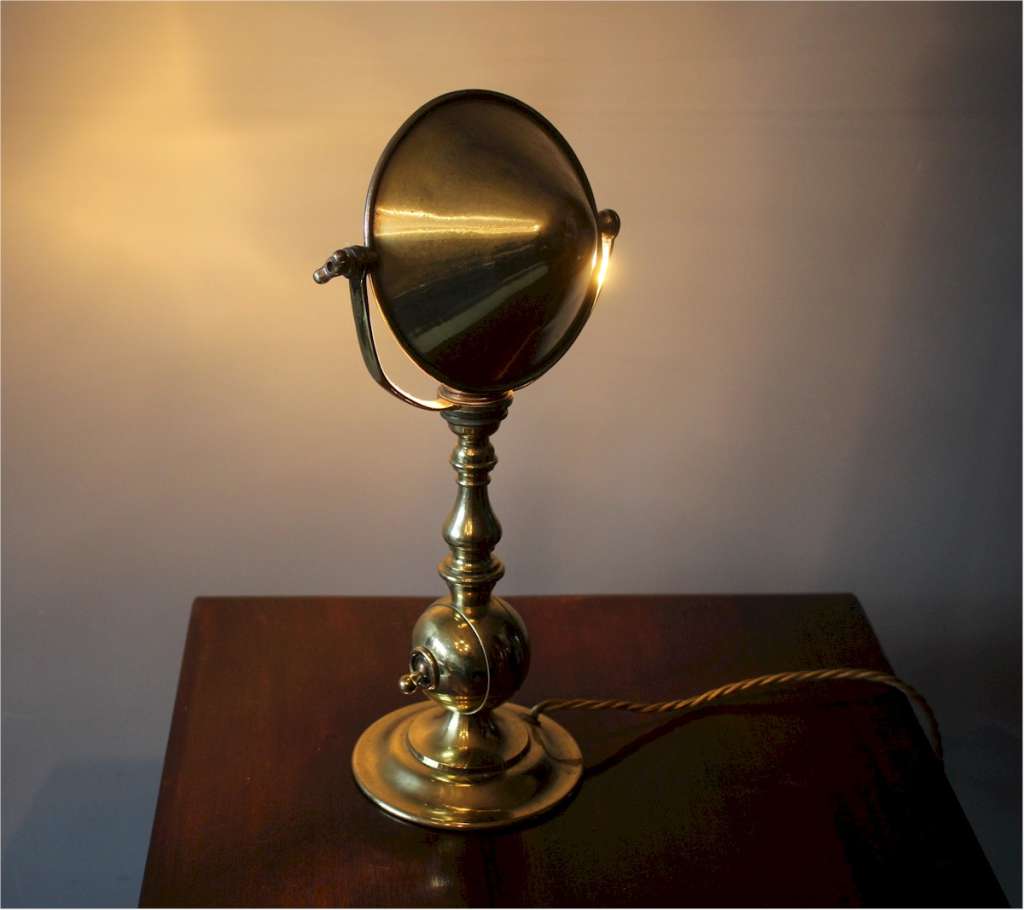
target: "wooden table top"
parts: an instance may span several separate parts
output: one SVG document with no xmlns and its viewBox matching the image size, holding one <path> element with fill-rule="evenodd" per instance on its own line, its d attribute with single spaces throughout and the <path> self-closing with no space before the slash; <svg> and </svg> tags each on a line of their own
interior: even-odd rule
<svg viewBox="0 0 1024 910">
<path fill-rule="evenodd" d="M 499 833 L 447 833 L 405 824 L 384 814 L 357 790 L 350 773 L 350 753 L 360 732 L 381 714 L 407 703 L 397 691 L 396 678 L 405 671 L 411 625 L 431 598 L 200 598 L 193 607 L 142 892 L 142 906 L 1006 906 L 1006 899 L 907 701 L 897 692 L 863 684 L 820 684 L 669 720 L 610 712 L 557 714 L 582 747 L 586 773 L 574 798 L 540 823 Z M 533 656 L 529 679 L 515 701 L 526 706 L 549 696 L 605 696 L 649 700 L 683 697 L 732 680 L 777 671 L 842 666 L 891 669 L 857 600 L 849 595 L 800 596 L 575 596 L 510 598 L 529 626 Z"/>
</svg>

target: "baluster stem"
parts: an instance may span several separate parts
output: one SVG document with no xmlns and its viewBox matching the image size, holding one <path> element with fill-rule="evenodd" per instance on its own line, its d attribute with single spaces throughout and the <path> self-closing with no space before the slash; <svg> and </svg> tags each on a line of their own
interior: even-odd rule
<svg viewBox="0 0 1024 910">
<path fill-rule="evenodd" d="M 502 529 L 490 503 L 488 492 L 491 471 L 498 462 L 490 438 L 498 429 L 509 408 L 512 397 L 510 393 L 488 397 L 464 395 L 442 386 L 441 396 L 459 405 L 441 413 L 458 439 L 449 461 L 456 472 L 458 488 L 455 502 L 443 528 L 444 538 L 451 550 L 438 566 L 439 573 L 448 585 L 453 606 L 469 618 L 479 618 L 486 614 L 494 587 L 504 574 L 504 565 L 492 552 L 502 537 Z"/>
</svg>

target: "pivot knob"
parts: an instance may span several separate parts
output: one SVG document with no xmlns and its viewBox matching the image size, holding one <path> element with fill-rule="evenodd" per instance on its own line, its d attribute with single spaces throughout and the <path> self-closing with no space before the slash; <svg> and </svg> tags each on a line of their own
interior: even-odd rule
<svg viewBox="0 0 1024 910">
<path fill-rule="evenodd" d="M 403 694 L 408 695 L 413 693 L 420 689 L 429 690 L 436 688 L 438 679 L 438 669 L 436 660 L 429 650 L 419 647 L 412 651 L 410 658 L 410 672 L 400 677 L 399 682 L 399 689 Z"/>
</svg>

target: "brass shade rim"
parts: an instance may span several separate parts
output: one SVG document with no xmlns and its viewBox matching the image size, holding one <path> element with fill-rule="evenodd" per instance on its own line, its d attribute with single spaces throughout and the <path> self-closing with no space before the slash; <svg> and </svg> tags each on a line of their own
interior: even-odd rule
<svg viewBox="0 0 1024 910">
<path fill-rule="evenodd" d="M 429 100 L 408 117 L 391 138 L 382 152 L 371 177 L 364 206 L 363 230 L 365 246 L 375 251 L 374 220 L 381 181 L 394 154 L 417 124 L 426 116 L 443 105 L 466 100 L 481 100 L 502 104 L 526 116 L 552 140 L 570 166 L 582 190 L 600 242 L 599 215 L 591 186 L 581 163 L 567 140 L 549 120 L 531 106 L 507 94 L 487 89 L 465 89 L 446 93 Z M 453 390 L 467 394 L 490 395 L 518 390 L 533 382 L 553 367 L 574 343 L 590 316 L 600 288 L 592 276 L 573 320 L 566 328 L 558 342 L 538 365 L 509 382 L 469 382 L 450 374 L 421 354 L 408 339 L 398 321 L 391 312 L 391 304 L 371 268 L 368 277 L 378 308 L 403 351 L 421 369 L 434 379 Z"/>
</svg>

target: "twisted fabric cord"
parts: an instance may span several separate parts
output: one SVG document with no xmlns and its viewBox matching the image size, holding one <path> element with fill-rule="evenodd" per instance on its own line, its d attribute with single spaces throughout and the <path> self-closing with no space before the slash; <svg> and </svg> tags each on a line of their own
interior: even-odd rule
<svg viewBox="0 0 1024 910">
<path fill-rule="evenodd" d="M 852 668 L 836 668 L 820 670 L 785 672 L 754 677 L 734 682 L 682 699 L 659 702 L 633 702 L 625 700 L 576 698 L 572 699 L 546 699 L 535 705 L 530 712 L 530 717 L 535 720 L 543 714 L 558 710 L 618 710 L 649 714 L 676 713 L 685 712 L 741 692 L 803 682 L 841 680 L 857 681 L 881 684 L 901 691 L 921 712 L 927 721 L 929 738 L 936 755 L 941 762 L 943 755 L 941 737 L 937 720 L 928 702 L 917 690 L 896 676 L 876 671 Z"/>
</svg>

